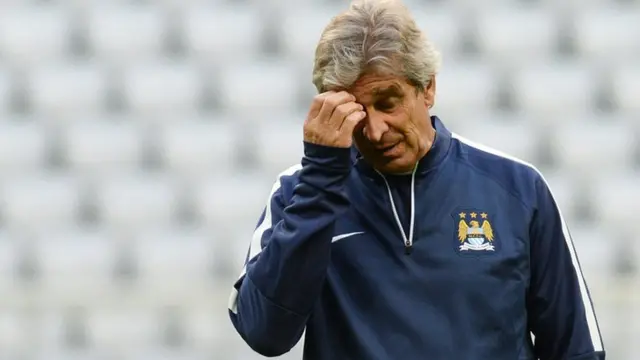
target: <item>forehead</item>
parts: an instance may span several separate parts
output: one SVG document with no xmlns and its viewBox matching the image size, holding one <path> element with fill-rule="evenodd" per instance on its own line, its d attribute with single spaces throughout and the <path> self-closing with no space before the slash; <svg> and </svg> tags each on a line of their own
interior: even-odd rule
<svg viewBox="0 0 640 360">
<path fill-rule="evenodd" d="M 359 101 L 367 100 L 380 97 L 387 97 L 391 95 L 402 95 L 410 86 L 404 78 L 398 76 L 390 75 L 366 74 L 359 78 L 349 90 Z"/>
</svg>

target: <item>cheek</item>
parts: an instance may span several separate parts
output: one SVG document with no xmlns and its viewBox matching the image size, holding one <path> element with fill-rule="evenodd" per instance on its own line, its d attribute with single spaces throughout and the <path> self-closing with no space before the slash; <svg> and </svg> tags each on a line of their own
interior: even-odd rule
<svg viewBox="0 0 640 360">
<path fill-rule="evenodd" d="M 412 112 L 410 107 L 404 106 L 400 106 L 393 113 L 388 115 L 388 122 L 390 126 L 400 132 L 405 133 L 409 132 L 413 126 Z"/>
<path fill-rule="evenodd" d="M 407 144 L 412 148 L 419 146 L 420 142 L 421 134 L 422 133 L 416 121 L 417 120 L 415 117 L 411 117 L 406 121 L 406 125 L 403 131 Z"/>
<path fill-rule="evenodd" d="M 417 130 L 413 129 L 406 137 L 406 141 L 409 148 L 413 149 L 417 149 L 420 145 L 420 141 L 419 133 Z"/>
</svg>

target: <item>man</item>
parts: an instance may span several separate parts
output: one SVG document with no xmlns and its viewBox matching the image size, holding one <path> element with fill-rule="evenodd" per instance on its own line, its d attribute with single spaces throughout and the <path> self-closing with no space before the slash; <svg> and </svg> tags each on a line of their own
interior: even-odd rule
<svg viewBox="0 0 640 360">
<path fill-rule="evenodd" d="M 606 358 L 593 309 L 568 230 L 542 175 L 532 166 L 466 140 L 449 132 L 438 118 L 428 113 L 435 99 L 439 55 L 419 31 L 407 10 L 396 1 L 370 1 L 354 2 L 349 9 L 332 20 L 323 33 L 317 48 L 313 80 L 320 94 L 314 98 L 304 125 L 304 155 L 301 164 L 284 171 L 277 179 L 253 237 L 244 271 L 235 285 L 228 307 L 233 324 L 248 345 L 260 354 L 272 357 L 288 352 L 305 333 L 304 359 L 332 360 L 407 359 L 450 360 L 600 360 Z"/>
</svg>

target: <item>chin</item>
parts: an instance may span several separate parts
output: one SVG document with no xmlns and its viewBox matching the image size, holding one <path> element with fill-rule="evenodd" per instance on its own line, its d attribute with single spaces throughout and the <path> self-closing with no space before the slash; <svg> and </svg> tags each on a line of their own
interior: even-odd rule
<svg viewBox="0 0 640 360">
<path fill-rule="evenodd" d="M 375 168 L 381 172 L 386 173 L 393 174 L 404 173 L 408 173 L 412 172 L 415 166 L 416 162 L 413 156 L 407 156 L 410 154 L 405 154 L 407 155 L 387 160 L 382 159 L 375 164 Z"/>
</svg>

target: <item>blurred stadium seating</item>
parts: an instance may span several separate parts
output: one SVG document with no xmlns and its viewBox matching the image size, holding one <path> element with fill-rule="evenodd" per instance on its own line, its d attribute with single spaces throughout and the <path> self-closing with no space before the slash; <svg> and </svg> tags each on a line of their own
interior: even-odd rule
<svg viewBox="0 0 640 360">
<path fill-rule="evenodd" d="M 301 123 L 312 95 L 311 72 L 314 47 L 329 18 L 346 6 L 347 0 L 0 0 L 0 245 L 0 353 L 4 360 L 131 359 L 257 359 L 232 329 L 225 310 L 228 294 L 242 263 L 251 233 L 276 174 L 301 159 Z M 640 320 L 639 234 L 636 222 L 640 213 L 640 0 L 414 0 L 406 1 L 421 26 L 444 54 L 434 113 L 459 134 L 534 163 L 546 175 L 570 225 L 597 310 L 610 359 L 636 360 L 639 352 Z M 301 345 L 283 358 L 300 359 Z"/>
</svg>

